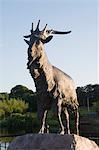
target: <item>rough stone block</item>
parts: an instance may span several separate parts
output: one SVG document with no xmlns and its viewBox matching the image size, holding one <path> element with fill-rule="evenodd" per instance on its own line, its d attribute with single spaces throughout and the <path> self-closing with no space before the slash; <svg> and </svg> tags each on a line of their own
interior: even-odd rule
<svg viewBox="0 0 99 150">
<path fill-rule="evenodd" d="M 99 148 L 95 142 L 86 138 L 73 134 L 67 134 L 63 135 L 55 134 L 25 134 L 27 135 L 20 136 L 15 139 L 15 140 L 10 143 L 8 150 L 99 150 Z"/>
</svg>

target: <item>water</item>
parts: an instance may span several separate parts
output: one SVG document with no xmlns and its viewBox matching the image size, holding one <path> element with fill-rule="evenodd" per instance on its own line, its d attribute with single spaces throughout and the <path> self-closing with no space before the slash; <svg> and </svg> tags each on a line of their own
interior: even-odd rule
<svg viewBox="0 0 99 150">
<path fill-rule="evenodd" d="M 9 142 L 0 142 L 0 150 L 7 150 L 8 146 L 9 146 Z"/>
<path fill-rule="evenodd" d="M 11 130 L 9 131 L 5 129 L 0 129 L 0 150 L 7 150 L 8 147 L 10 142 L 18 135 L 19 135 L 19 133 L 21 134 L 25 131 L 19 132 L 21 131 L 13 131 Z"/>
</svg>

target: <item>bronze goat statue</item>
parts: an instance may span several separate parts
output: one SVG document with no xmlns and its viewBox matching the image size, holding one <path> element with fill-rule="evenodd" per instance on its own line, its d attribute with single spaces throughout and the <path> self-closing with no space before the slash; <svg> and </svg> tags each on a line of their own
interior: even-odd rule
<svg viewBox="0 0 99 150">
<path fill-rule="evenodd" d="M 79 131 L 78 128 L 79 119 L 78 106 L 80 104 L 78 104 L 76 92 L 73 80 L 70 76 L 66 74 L 54 66 L 49 62 L 44 49 L 44 44 L 48 42 L 52 39 L 54 34 L 67 34 L 71 32 L 72 31 L 64 32 L 52 30 L 48 30 L 47 28 L 47 24 L 41 32 L 39 29 L 40 19 L 35 30 L 33 30 L 33 22 L 32 25 L 31 34 L 23 37 L 27 38 L 31 38 L 30 39 L 28 42 L 26 39 L 24 39 L 27 44 L 29 45 L 28 50 L 28 61 L 27 65 L 31 75 L 34 80 L 35 85 L 37 93 L 39 97 L 38 104 L 38 115 L 40 122 L 40 133 L 46 133 L 47 131 L 47 125 L 46 121 L 47 115 L 48 110 L 51 108 L 52 104 L 57 111 L 57 113 L 61 129 L 60 135 L 65 133 L 65 128 L 63 122 L 62 115 L 64 112 L 66 120 L 67 133 L 70 134 L 69 119 L 69 111 L 67 110 L 71 110 L 74 112 L 75 120 L 75 125 L 77 135 Z"/>
</svg>

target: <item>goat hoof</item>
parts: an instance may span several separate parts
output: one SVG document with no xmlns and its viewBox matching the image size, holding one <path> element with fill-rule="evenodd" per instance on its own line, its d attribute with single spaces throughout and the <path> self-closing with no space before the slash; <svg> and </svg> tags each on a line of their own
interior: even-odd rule
<svg viewBox="0 0 99 150">
<path fill-rule="evenodd" d="M 70 132 L 69 130 L 67 134 L 70 134 Z"/>
<path fill-rule="evenodd" d="M 41 130 L 37 133 L 41 134 L 44 134 L 44 131 Z"/>
<path fill-rule="evenodd" d="M 63 131 L 61 131 L 60 134 L 63 135 L 66 133 Z"/>
</svg>

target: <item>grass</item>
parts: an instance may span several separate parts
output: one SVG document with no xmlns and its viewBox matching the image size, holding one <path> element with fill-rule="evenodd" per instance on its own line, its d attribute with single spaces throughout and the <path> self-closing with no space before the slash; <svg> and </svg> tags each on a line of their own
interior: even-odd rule
<svg viewBox="0 0 99 150">
<path fill-rule="evenodd" d="M 94 112 L 94 110 L 91 106 L 88 112 L 88 109 L 85 107 L 80 107 L 79 110 L 80 116 L 87 116 L 89 114 Z"/>
</svg>

